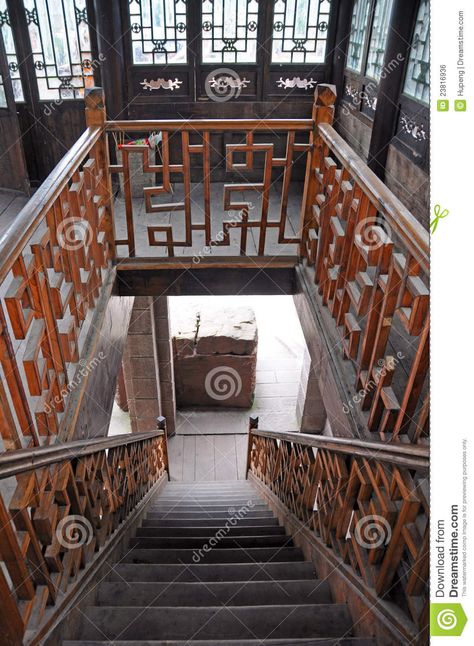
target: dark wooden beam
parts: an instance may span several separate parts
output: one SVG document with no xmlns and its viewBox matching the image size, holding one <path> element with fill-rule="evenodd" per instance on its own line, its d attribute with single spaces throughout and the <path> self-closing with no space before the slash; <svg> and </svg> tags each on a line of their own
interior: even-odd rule
<svg viewBox="0 0 474 646">
<path fill-rule="evenodd" d="M 116 293 L 121 296 L 226 295 L 292 295 L 295 291 L 295 270 L 298 260 L 296 256 L 271 258 L 267 257 L 239 257 L 209 258 L 196 264 L 192 258 L 158 258 L 154 259 L 146 258 L 125 259 L 118 262 L 117 267 Z"/>
<path fill-rule="evenodd" d="M 384 71 L 378 87 L 377 102 L 368 157 L 368 165 L 371 169 L 380 179 L 384 179 L 389 144 L 395 132 L 399 109 L 399 101 L 403 83 L 413 30 L 419 3 L 411 0 L 394 0 L 390 22 L 384 60 Z"/>
<path fill-rule="evenodd" d="M 353 2 L 346 0 L 342 0 L 332 7 L 335 16 L 331 16 L 335 21 L 335 41 L 332 58 L 331 79 L 327 81 L 336 85 L 337 95 L 340 99 L 343 95 L 344 71 L 345 71 L 347 51 L 350 34 Z"/>
</svg>

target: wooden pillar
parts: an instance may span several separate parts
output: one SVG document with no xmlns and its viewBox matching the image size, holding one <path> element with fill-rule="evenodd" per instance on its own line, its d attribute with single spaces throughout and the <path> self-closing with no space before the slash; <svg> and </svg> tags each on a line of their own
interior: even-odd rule
<svg viewBox="0 0 474 646">
<path fill-rule="evenodd" d="M 337 12 L 334 17 L 336 20 L 336 29 L 335 42 L 332 60 L 331 75 L 330 73 L 331 82 L 335 85 L 338 96 L 343 96 L 344 75 L 346 63 L 347 51 L 350 34 L 353 3 L 348 0 L 342 0 L 338 3 Z"/>
<path fill-rule="evenodd" d="M 174 371 L 173 355 L 171 334 L 169 316 L 168 297 L 162 296 L 157 298 L 153 297 L 149 298 L 150 303 L 155 364 L 156 375 L 160 398 L 160 403 L 161 415 L 165 417 L 168 437 L 173 436 L 176 432 L 176 405 Z"/>
<path fill-rule="evenodd" d="M 399 101 L 412 39 L 413 26 L 416 18 L 419 3 L 412 0 L 394 0 L 388 33 L 382 77 L 379 83 L 377 95 L 377 107 L 375 112 L 368 158 L 368 166 L 380 179 L 384 179 L 389 144 L 395 133 L 399 107 Z"/>
</svg>

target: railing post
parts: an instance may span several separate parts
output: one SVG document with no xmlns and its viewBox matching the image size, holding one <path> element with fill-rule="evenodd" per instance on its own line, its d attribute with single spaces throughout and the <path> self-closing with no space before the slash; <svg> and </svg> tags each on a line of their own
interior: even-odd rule
<svg viewBox="0 0 474 646">
<path fill-rule="evenodd" d="M 248 477 L 248 473 L 250 469 L 251 461 L 251 454 L 253 442 L 253 435 L 252 431 L 258 429 L 259 418 L 255 415 L 251 415 L 249 418 L 249 429 L 248 444 L 247 453 L 246 470 L 245 475 L 247 480 Z"/>
<path fill-rule="evenodd" d="M 157 419 L 157 426 L 158 430 L 164 430 L 164 452 L 165 466 L 168 476 L 168 481 L 170 481 L 169 455 L 168 452 L 168 440 L 166 426 L 166 418 L 160 415 Z"/>
<path fill-rule="evenodd" d="M 335 85 L 327 84 L 318 84 L 314 96 L 314 101 L 312 113 L 313 125 L 313 129 L 310 136 L 310 150 L 308 154 L 307 160 L 300 224 L 300 234 L 301 240 L 300 253 L 300 257 L 305 256 L 305 248 L 309 230 L 312 222 L 312 207 L 315 201 L 316 193 L 316 183 L 315 170 L 318 165 L 318 145 L 318 125 L 322 123 L 333 123 L 335 111 L 336 91 Z"/>
<path fill-rule="evenodd" d="M 116 255 L 113 202 L 113 194 L 110 170 L 110 164 L 108 140 L 105 125 L 107 120 L 104 89 L 100 87 L 93 87 L 85 90 L 85 114 L 86 124 L 88 128 L 100 127 L 102 131 L 102 135 L 96 146 L 97 154 L 96 160 L 102 175 L 101 185 L 106 213 L 105 217 L 106 237 L 110 250 L 110 254 L 113 259 Z"/>
</svg>

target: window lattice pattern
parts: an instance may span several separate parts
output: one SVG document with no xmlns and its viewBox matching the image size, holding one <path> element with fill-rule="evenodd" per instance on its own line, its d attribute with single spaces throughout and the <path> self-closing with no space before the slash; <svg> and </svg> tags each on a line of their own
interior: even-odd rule
<svg viewBox="0 0 474 646">
<path fill-rule="evenodd" d="M 129 0 L 129 6 L 133 59 L 133 64 L 157 64 L 161 65 L 174 64 L 187 64 L 187 33 L 186 0 Z"/>
<path fill-rule="evenodd" d="M 255 63 L 257 55 L 257 42 L 258 12 L 259 4 L 257 0 L 203 0 L 202 5 L 202 63 Z"/>
<path fill-rule="evenodd" d="M 404 87 L 404 93 L 427 104 L 429 103 L 430 85 L 430 11 L 429 0 L 422 0 L 420 4 L 411 47 Z"/>
<path fill-rule="evenodd" d="M 7 104 L 5 92 L 2 75 L 0 73 L 0 108 L 7 108 Z"/>
<path fill-rule="evenodd" d="M 367 27 L 370 2 L 369 0 L 355 0 L 352 17 L 351 25 L 351 29 L 348 46 L 347 63 L 347 68 L 357 72 L 361 71 L 364 46 Z"/>
<path fill-rule="evenodd" d="M 23 0 L 31 44 L 40 100 L 69 100 L 83 98 L 84 88 L 94 85 L 94 63 L 92 59 L 86 0 Z"/>
<path fill-rule="evenodd" d="M 0 0 L 0 27 L 2 31 L 10 77 L 12 84 L 14 95 L 16 101 L 24 101 L 24 98 L 22 84 L 20 79 L 19 66 L 14 39 L 11 27 L 10 17 L 6 3 L 6 0 Z"/>
<path fill-rule="evenodd" d="M 272 63 L 324 63 L 325 59 L 330 8 L 330 0 L 276 0 L 274 4 Z"/>
<path fill-rule="evenodd" d="M 367 61 L 366 75 L 378 81 L 380 79 L 384 63 L 385 48 L 388 34 L 388 30 L 393 0 L 377 0 L 375 6 L 374 16 Z"/>
</svg>

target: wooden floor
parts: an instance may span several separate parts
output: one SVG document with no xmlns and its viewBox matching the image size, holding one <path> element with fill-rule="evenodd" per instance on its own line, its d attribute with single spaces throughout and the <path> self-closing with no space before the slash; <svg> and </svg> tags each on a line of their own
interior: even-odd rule
<svg viewBox="0 0 474 646">
<path fill-rule="evenodd" d="M 26 203 L 29 198 L 7 191 L 0 190 L 0 237 L 10 225 Z"/>
<path fill-rule="evenodd" d="M 212 481 L 245 479 L 245 466 L 248 435 L 178 435 L 169 439 L 169 456 L 171 476 L 171 481 Z"/>
</svg>

